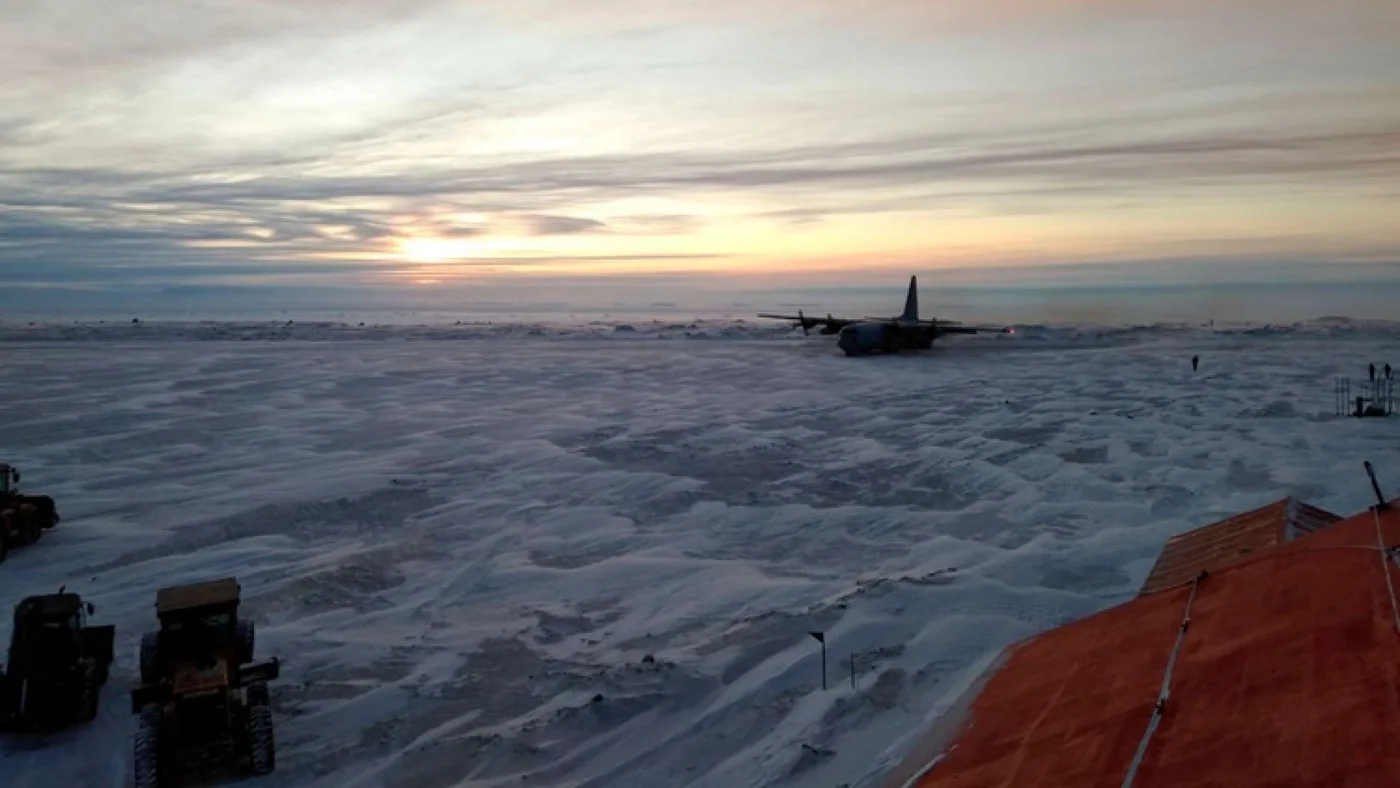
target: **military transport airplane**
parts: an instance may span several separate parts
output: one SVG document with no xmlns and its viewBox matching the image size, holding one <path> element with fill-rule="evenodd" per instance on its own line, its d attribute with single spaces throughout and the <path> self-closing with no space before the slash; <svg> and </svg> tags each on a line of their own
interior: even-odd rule
<svg viewBox="0 0 1400 788">
<path fill-rule="evenodd" d="M 970 326 L 954 321 L 919 318 L 916 276 L 911 276 L 903 314 L 893 317 L 870 317 L 854 319 L 807 317 L 800 310 L 796 316 L 759 313 L 758 317 L 796 321 L 807 335 L 811 327 L 821 326 L 820 334 L 838 334 L 838 345 L 848 357 L 876 352 L 895 353 L 901 350 L 929 349 L 936 338 L 948 334 L 973 334 L 985 332 L 1012 333 L 1010 327 Z"/>
</svg>

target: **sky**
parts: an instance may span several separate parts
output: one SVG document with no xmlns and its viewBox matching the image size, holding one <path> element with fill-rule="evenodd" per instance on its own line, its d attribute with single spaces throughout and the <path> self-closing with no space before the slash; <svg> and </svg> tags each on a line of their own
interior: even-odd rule
<svg viewBox="0 0 1400 788">
<path fill-rule="evenodd" d="M 1127 277 L 1308 279 L 1392 269 L 1400 254 L 1400 4 L 1392 0 L 612 0 L 126 0 L 4 0 L 0 44 L 0 286 L 14 292 L 268 287 L 461 288 L 581 282 L 893 283 L 912 273 L 950 273 L 987 283 L 1019 282 L 1070 265 L 1075 281 Z"/>
</svg>

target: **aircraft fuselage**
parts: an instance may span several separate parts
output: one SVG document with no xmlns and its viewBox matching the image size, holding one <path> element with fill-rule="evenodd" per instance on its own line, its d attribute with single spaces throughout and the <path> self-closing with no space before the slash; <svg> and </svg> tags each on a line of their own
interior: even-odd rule
<svg viewBox="0 0 1400 788">
<path fill-rule="evenodd" d="M 843 327 L 838 334 L 838 346 L 849 356 L 881 352 L 894 353 L 904 350 L 929 349 L 940 333 L 935 326 L 903 325 L 892 321 L 887 323 L 881 322 L 858 322 Z"/>
</svg>

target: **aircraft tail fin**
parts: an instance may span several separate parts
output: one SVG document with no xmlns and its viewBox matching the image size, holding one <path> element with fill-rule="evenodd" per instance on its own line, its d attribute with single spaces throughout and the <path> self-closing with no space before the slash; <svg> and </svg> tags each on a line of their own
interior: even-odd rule
<svg viewBox="0 0 1400 788">
<path fill-rule="evenodd" d="M 917 322 L 919 319 L 918 298 L 916 276 L 911 276 L 903 313 L 900 317 L 900 321 L 905 322 Z"/>
</svg>

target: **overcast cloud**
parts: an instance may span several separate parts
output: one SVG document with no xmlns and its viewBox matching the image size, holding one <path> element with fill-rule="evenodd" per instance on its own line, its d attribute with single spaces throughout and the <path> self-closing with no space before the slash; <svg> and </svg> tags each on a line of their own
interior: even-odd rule
<svg viewBox="0 0 1400 788">
<path fill-rule="evenodd" d="M 25 285 L 307 281 L 393 284 L 435 265 L 443 275 L 554 276 L 695 269 L 745 273 L 816 258 L 856 271 L 876 258 L 984 265 L 1088 259 L 1137 259 L 1176 244 L 1201 254 L 1220 241 L 1242 260 L 1306 249 L 1319 261 L 1400 256 L 1400 5 L 1389 0 L 1249 1 L 959 0 L 955 2 L 797 0 L 369 2 L 20 0 L 0 17 L 0 282 Z"/>
</svg>

